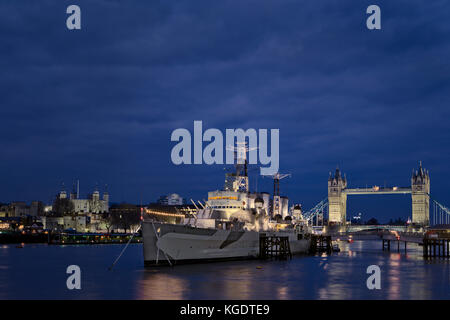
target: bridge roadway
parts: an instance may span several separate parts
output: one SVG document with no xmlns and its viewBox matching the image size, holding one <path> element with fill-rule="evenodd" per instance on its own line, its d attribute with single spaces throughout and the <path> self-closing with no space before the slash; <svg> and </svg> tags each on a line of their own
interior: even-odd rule
<svg viewBox="0 0 450 320">
<path fill-rule="evenodd" d="M 333 240 L 349 240 L 351 239 L 355 241 L 370 240 L 387 240 L 394 241 L 407 242 L 421 244 L 423 243 L 424 235 L 423 233 L 398 233 L 398 235 L 390 233 L 373 233 L 364 232 L 360 233 L 350 234 L 352 233 L 344 234 L 331 234 Z"/>
<path fill-rule="evenodd" d="M 408 242 L 412 243 L 423 244 L 424 240 L 424 233 L 408 232 L 399 232 L 401 233 L 393 234 L 395 233 L 383 234 L 382 236 L 382 240 L 398 241 L 403 242 Z"/>
<path fill-rule="evenodd" d="M 409 194 L 413 193 L 411 188 L 403 187 L 397 187 L 385 188 L 377 187 L 373 187 L 371 188 L 362 188 L 344 189 L 343 192 L 348 195 L 354 195 L 375 194 Z"/>
<path fill-rule="evenodd" d="M 324 233 L 328 233 L 332 234 L 337 233 L 343 234 L 344 233 L 352 233 L 364 231 L 391 231 L 389 230 L 400 232 L 407 232 L 408 228 L 407 226 L 387 225 L 348 225 L 344 226 L 339 226 L 336 230 L 332 227 L 325 226 L 313 226 L 313 229 L 320 232 L 321 231 Z"/>
<path fill-rule="evenodd" d="M 350 233 L 354 232 L 367 231 L 379 230 L 380 231 L 387 230 L 387 231 L 391 230 L 399 232 L 404 232 L 408 231 L 406 226 L 388 225 L 350 225 L 345 228 L 347 233 L 350 232 Z"/>
<path fill-rule="evenodd" d="M 414 231 L 408 230 L 408 228 L 404 226 L 376 225 L 370 226 L 365 225 L 359 226 L 354 225 L 352 226 L 346 226 L 345 231 L 341 229 L 338 231 L 324 230 L 323 234 L 331 235 L 333 240 L 347 240 L 351 239 L 356 240 L 379 240 L 407 242 L 413 243 L 422 244 L 425 234 L 423 231 Z"/>
</svg>

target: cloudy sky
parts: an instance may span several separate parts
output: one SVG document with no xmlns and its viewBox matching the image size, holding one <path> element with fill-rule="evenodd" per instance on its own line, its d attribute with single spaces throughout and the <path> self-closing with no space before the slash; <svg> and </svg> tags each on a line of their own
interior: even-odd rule
<svg viewBox="0 0 450 320">
<path fill-rule="evenodd" d="M 187 198 L 204 199 L 208 190 L 222 188 L 224 166 L 188 165 L 176 166 L 171 163 L 171 132 L 179 127 L 193 130 L 193 120 L 202 120 L 204 128 L 255 128 L 280 129 L 280 173 L 291 173 L 292 177 L 282 181 L 281 192 L 308 208 L 327 196 L 327 175 L 338 166 L 345 172 L 351 187 L 371 185 L 409 186 L 412 169 L 417 167 L 419 159 L 430 170 L 432 197 L 450 206 L 450 128 L 448 122 L 450 114 L 450 9 L 447 1 L 386 1 L 326 0 L 322 1 L 276 0 L 209 1 L 205 0 L 150 1 L 80 0 L 73 1 L 51 0 L 5 0 L 0 3 L 0 118 L 1 122 L 0 201 L 40 199 L 49 203 L 64 182 L 69 190 L 74 180 L 79 179 L 82 196 L 92 191 L 96 184 L 108 186 L 112 201 L 152 202 L 162 194 L 175 192 Z M 349 215 L 361 211 L 367 218 L 408 217 L 411 205 L 409 196 L 349 197 Z M 381 6 L 382 30 L 366 29 L 366 9 L 371 3 Z M 66 29 L 66 7 L 72 4 L 80 5 L 82 29 L 75 31 Z M 271 179 L 258 177 L 258 191 L 272 191 Z M 256 185 L 256 169 L 251 180 L 252 190 Z"/>
</svg>

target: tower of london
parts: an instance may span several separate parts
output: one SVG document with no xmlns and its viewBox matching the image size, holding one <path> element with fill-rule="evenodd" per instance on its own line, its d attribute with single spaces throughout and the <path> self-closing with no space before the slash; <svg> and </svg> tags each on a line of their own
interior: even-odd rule
<svg viewBox="0 0 450 320">
<path fill-rule="evenodd" d="M 80 199 L 79 194 L 79 190 L 74 189 L 70 194 L 69 200 L 73 203 L 74 207 L 74 212 L 78 214 L 85 213 L 103 213 L 109 211 L 109 195 L 106 189 L 103 193 L 102 198 L 100 198 L 100 193 L 97 187 L 93 193 L 89 194 L 88 199 Z M 59 195 L 59 199 L 67 198 L 67 194 L 65 190 L 62 190 Z"/>
</svg>

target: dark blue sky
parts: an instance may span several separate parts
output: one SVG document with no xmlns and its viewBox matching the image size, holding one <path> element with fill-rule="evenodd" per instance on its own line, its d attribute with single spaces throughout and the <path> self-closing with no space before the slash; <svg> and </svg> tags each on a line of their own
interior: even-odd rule
<svg viewBox="0 0 450 320">
<path fill-rule="evenodd" d="M 202 120 L 205 128 L 280 128 L 280 171 L 291 173 L 292 177 L 282 181 L 281 192 L 308 208 L 326 196 L 328 172 L 340 166 L 347 175 L 350 186 L 387 185 L 409 186 L 412 168 L 421 160 L 430 171 L 432 196 L 445 204 L 449 204 L 450 170 L 450 126 L 450 8 L 447 1 L 268 1 L 166 1 L 65 1 L 3 0 L 0 4 L 0 114 L 1 124 L 0 201 L 41 199 L 49 202 L 63 181 L 70 187 L 74 179 L 80 179 L 82 195 L 91 192 L 96 183 L 109 185 L 112 201 L 155 201 L 161 194 L 176 192 L 187 198 L 206 199 L 207 191 L 223 185 L 223 166 L 174 166 L 170 160 L 170 133 L 177 128 L 193 129 L 193 120 Z M 350 198 L 349 214 L 361 211 L 368 217 L 408 216 L 410 208 L 409 196 L 381 197 Z M 69 32 L 66 27 L 66 7 L 71 4 L 80 5 L 82 12 L 82 30 Z M 380 5 L 382 13 L 382 31 L 371 31 L 366 28 L 366 7 L 371 4 Z M 258 189 L 272 192 L 271 180 L 259 178 Z"/>
</svg>

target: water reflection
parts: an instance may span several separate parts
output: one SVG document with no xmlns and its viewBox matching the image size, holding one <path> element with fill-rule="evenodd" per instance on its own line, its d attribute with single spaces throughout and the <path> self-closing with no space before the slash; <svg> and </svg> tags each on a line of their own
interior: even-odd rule
<svg viewBox="0 0 450 320">
<path fill-rule="evenodd" d="M 142 299 L 429 299 L 444 294 L 445 297 L 450 298 L 448 290 L 449 280 L 449 265 L 448 260 L 440 265 L 430 264 L 422 259 L 420 248 L 408 248 L 408 254 L 382 251 L 378 242 L 356 241 L 352 243 L 340 242 L 341 252 L 329 255 L 323 254 L 313 257 L 309 256 L 297 257 L 290 261 L 250 261 L 176 266 L 172 268 L 146 269 L 137 285 L 137 298 Z M 366 283 L 368 276 L 367 267 L 374 264 L 381 267 L 382 285 L 381 290 L 369 290 Z M 442 287 L 443 280 L 447 287 Z M 440 281 L 440 286 L 435 288 Z"/>
<path fill-rule="evenodd" d="M 152 272 L 143 272 L 143 279 L 139 281 L 137 285 L 138 293 L 138 299 L 148 299 L 152 300 L 161 299 L 168 299 L 172 300 L 181 299 L 186 299 L 186 293 L 188 289 L 187 282 L 179 277 L 171 276 L 164 274 Z"/>
<path fill-rule="evenodd" d="M 137 299 L 254 299 L 256 293 L 261 299 L 290 299 L 289 288 L 286 284 L 289 280 L 290 270 L 286 267 L 289 262 L 280 262 L 243 261 L 233 262 L 187 265 L 180 265 L 173 268 L 162 268 L 146 269 L 137 285 Z"/>
<path fill-rule="evenodd" d="M 396 299 L 400 299 L 400 288 L 401 284 L 400 273 L 399 266 L 400 268 L 400 254 L 391 254 L 390 257 L 388 265 L 389 266 L 388 271 L 388 299 L 391 300 Z"/>
<path fill-rule="evenodd" d="M 1 247 L 0 252 L 0 298 L 33 299 L 39 298 L 58 299 L 215 299 L 450 299 L 450 263 L 449 259 L 423 260 L 422 255 L 422 248 L 417 246 L 408 246 L 407 254 L 394 252 L 382 251 L 380 241 L 355 241 L 354 243 L 340 242 L 341 252 L 314 256 L 300 256 L 288 261 L 245 261 L 188 265 L 179 265 L 174 267 L 144 268 L 142 258 L 142 246 L 130 246 L 120 261 L 111 272 L 107 271 L 108 265 L 121 250 L 121 246 L 65 246 L 28 245 L 25 249 L 17 249 L 13 246 Z M 65 286 L 67 265 L 76 263 L 82 268 L 83 288 L 80 292 L 68 291 Z M 368 276 L 367 267 L 371 265 L 378 265 L 381 270 L 381 290 L 368 290 L 366 283 Z"/>
</svg>

